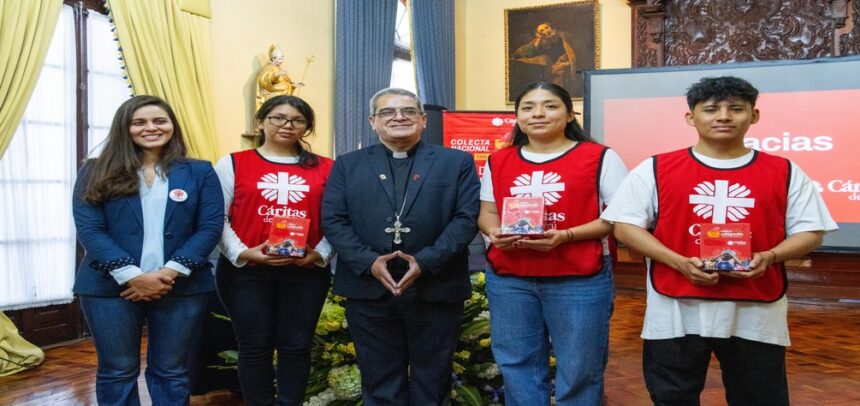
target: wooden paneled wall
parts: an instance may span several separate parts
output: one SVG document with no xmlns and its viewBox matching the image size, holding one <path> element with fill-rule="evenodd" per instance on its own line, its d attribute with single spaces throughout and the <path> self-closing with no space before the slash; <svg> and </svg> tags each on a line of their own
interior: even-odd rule
<svg viewBox="0 0 860 406">
<path fill-rule="evenodd" d="M 860 0 L 629 0 L 633 21 L 632 39 L 633 67 L 650 67 L 794 59 L 808 59 L 860 54 Z"/>
</svg>

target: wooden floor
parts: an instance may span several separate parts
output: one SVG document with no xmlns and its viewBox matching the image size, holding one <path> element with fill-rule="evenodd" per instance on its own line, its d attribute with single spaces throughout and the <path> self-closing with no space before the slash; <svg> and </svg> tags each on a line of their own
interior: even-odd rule
<svg viewBox="0 0 860 406">
<path fill-rule="evenodd" d="M 792 305 L 788 316 L 793 345 L 787 351 L 788 377 L 791 400 L 793 405 L 846 406 L 860 404 L 860 307 L 822 308 Z M 7 377 L 0 377 L 0 405 L 55 405 L 95 405 L 94 384 L 96 357 L 91 342 L 85 341 L 46 350 L 46 362 L 36 369 Z M 606 394 L 609 405 L 622 406 L 650 405 L 641 374 L 641 341 L 639 336 L 644 310 L 644 297 L 634 293 L 620 293 L 616 301 L 616 310 L 612 321 L 610 357 L 606 375 Z M 703 405 L 725 405 L 718 364 L 713 360 L 702 399 Z M 237 396 L 224 390 L 192 398 L 193 405 L 242 405 Z M 141 376 L 140 382 L 141 390 L 145 393 L 145 384 Z M 144 403 L 149 404 L 148 394 L 143 393 Z"/>
</svg>

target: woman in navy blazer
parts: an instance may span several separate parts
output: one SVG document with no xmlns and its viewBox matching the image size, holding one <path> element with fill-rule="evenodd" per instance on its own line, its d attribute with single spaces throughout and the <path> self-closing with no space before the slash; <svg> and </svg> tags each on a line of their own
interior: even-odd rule
<svg viewBox="0 0 860 406">
<path fill-rule="evenodd" d="M 210 163 L 187 158 L 183 134 L 172 108 L 162 99 L 152 96 L 137 96 L 123 103 L 116 112 L 104 149 L 98 157 L 87 161 L 79 173 L 73 197 L 73 213 L 79 240 L 86 252 L 78 270 L 73 291 L 79 295 L 82 309 L 93 338 L 98 358 L 96 392 L 99 405 L 139 405 L 137 378 L 139 374 L 140 340 L 144 320 L 148 328 L 148 345 L 146 381 L 154 405 L 189 404 L 190 388 L 186 363 L 188 349 L 195 326 L 204 314 L 207 294 L 215 289 L 208 256 L 220 238 L 224 222 L 223 200 L 218 179 Z"/>
</svg>

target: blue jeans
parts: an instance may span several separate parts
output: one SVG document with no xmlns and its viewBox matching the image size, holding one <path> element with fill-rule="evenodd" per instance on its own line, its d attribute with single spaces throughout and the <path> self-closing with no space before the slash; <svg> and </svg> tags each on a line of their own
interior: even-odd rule
<svg viewBox="0 0 860 406">
<path fill-rule="evenodd" d="M 140 348 L 142 328 L 145 320 L 148 328 L 147 366 L 145 376 L 149 392 L 153 405 L 189 405 L 190 387 L 187 364 L 187 351 L 193 334 L 200 322 L 206 306 L 206 293 L 186 296 L 169 296 L 150 302 L 132 302 L 119 297 L 103 297 L 80 295 L 80 301 L 82 310 L 94 340 L 98 361 L 96 392 L 99 405 L 140 405 L 137 380 L 140 370 Z"/>
<path fill-rule="evenodd" d="M 239 349 L 238 374 L 246 406 L 269 405 L 302 405 L 310 371 L 310 354 L 315 330 L 330 284 L 331 276 L 328 268 L 275 267 L 259 265 L 238 269 L 223 257 L 219 260 L 216 276 L 218 295 L 231 318 Z M 277 378 L 273 368 L 274 350 L 277 350 Z M 273 383 L 277 379 L 277 398 L 275 398 Z"/>
<path fill-rule="evenodd" d="M 492 351 L 504 379 L 505 405 L 549 405 L 552 388 L 549 365 L 550 347 L 554 352 L 556 359 L 555 393 L 557 405 L 603 405 L 604 385 L 604 372 L 608 356 L 609 321 L 613 309 L 614 291 L 611 257 L 604 256 L 603 268 L 598 274 L 588 277 L 521 277 L 495 274 L 491 269 L 486 274 L 486 288 L 490 306 Z"/>
</svg>

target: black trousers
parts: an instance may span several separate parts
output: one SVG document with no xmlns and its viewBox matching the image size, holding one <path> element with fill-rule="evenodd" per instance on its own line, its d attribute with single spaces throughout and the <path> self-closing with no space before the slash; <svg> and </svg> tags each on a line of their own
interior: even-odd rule
<svg viewBox="0 0 860 406">
<path fill-rule="evenodd" d="M 446 405 L 450 402 L 453 355 L 456 349 L 464 303 L 429 303 L 415 295 L 414 287 L 409 289 L 401 297 L 393 297 L 388 294 L 379 300 L 361 300 L 347 299 L 346 304 L 346 316 L 351 334 L 355 344 L 357 360 L 362 379 L 362 397 L 364 406 L 391 405 Z"/>
<path fill-rule="evenodd" d="M 688 335 L 684 337 L 662 340 L 644 340 L 643 353 L 643 367 L 646 386 L 655 405 L 677 406 L 700 405 L 699 397 L 704 385 L 712 352 L 719 361 L 722 372 L 722 378 L 726 391 L 726 401 L 729 406 L 778 406 L 789 405 L 785 364 L 785 347 L 737 338 L 712 338 Z"/>
<path fill-rule="evenodd" d="M 246 406 L 271 405 L 302 405 L 310 371 L 310 354 L 315 328 L 329 288 L 331 276 L 328 268 L 275 267 L 260 265 L 237 269 L 223 257 L 219 261 L 216 276 L 218 294 L 232 320 L 239 348 L 238 374 Z M 278 352 L 276 371 L 272 369 L 274 350 Z M 273 386 L 276 372 L 278 398 L 274 397 Z"/>
</svg>

